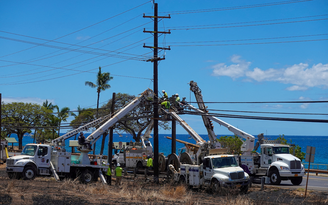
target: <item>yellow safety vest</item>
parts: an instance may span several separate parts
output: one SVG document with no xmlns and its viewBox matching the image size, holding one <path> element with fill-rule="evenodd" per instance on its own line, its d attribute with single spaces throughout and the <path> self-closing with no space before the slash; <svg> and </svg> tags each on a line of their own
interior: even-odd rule
<svg viewBox="0 0 328 205">
<path fill-rule="evenodd" d="M 121 175 L 122 177 L 122 168 L 120 167 L 116 167 L 115 172 L 116 170 L 116 176 L 120 177 Z"/>
<path fill-rule="evenodd" d="M 109 176 L 111 176 L 111 171 L 110 167 L 108 167 L 106 175 Z"/>
<path fill-rule="evenodd" d="M 147 167 L 153 167 L 153 162 L 152 158 L 149 158 L 147 161 Z"/>
</svg>

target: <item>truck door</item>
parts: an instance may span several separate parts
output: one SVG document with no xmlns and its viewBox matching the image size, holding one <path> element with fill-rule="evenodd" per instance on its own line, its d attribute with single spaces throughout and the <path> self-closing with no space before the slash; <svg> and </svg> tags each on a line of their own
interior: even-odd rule
<svg viewBox="0 0 328 205">
<path fill-rule="evenodd" d="M 213 173 L 212 165 L 211 162 L 210 158 L 206 158 L 203 162 L 204 177 L 205 181 L 210 180 L 211 180 Z"/>
<path fill-rule="evenodd" d="M 45 146 L 42 145 L 38 146 L 37 155 L 36 153 L 35 161 L 38 167 L 49 167 L 50 165 L 50 160 L 51 156 L 50 151 L 51 151 L 49 146 Z"/>
<path fill-rule="evenodd" d="M 266 148 L 262 148 L 261 166 L 262 167 L 269 167 L 272 162 L 272 147 L 264 147 Z"/>
</svg>

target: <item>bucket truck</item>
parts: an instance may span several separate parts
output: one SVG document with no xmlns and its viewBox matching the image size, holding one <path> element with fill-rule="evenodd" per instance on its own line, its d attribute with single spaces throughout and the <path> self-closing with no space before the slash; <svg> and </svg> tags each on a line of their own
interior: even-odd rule
<svg viewBox="0 0 328 205">
<path fill-rule="evenodd" d="M 148 126 L 143 136 L 141 136 L 141 142 L 126 142 L 125 145 L 119 147 L 115 147 L 115 149 L 119 151 L 114 155 L 112 161 L 115 167 L 117 163 L 121 163 L 119 164 L 127 169 L 135 169 L 137 173 L 138 172 L 146 167 L 148 158 L 149 156 L 152 157 L 154 156 L 153 151 L 153 147 L 149 139 L 152 137 L 150 135 L 153 128 L 153 119 Z M 160 172 L 165 171 L 165 168 L 166 162 L 164 154 L 160 154 L 159 157 L 159 170 Z"/>
<path fill-rule="evenodd" d="M 255 137 L 213 116 L 211 116 L 205 108 L 201 91 L 195 81 L 190 81 L 190 90 L 194 92 L 198 104 L 200 108 L 200 110 L 190 105 L 185 105 L 188 107 L 202 114 L 202 116 L 214 121 L 227 128 L 240 138 L 243 142 L 241 149 L 243 153 L 240 157 L 240 164 L 247 173 L 254 177 L 264 176 L 272 184 L 280 184 L 281 180 L 291 180 L 293 185 L 298 185 L 302 183 L 302 179 L 305 173 L 305 171 L 300 159 L 290 154 L 288 145 L 284 145 L 276 141 L 264 140 L 263 134 L 258 135 L 258 141 L 254 150 L 254 145 Z M 260 153 L 255 152 L 258 148 L 260 145 Z"/>
<path fill-rule="evenodd" d="M 22 151 L 21 155 L 12 157 L 7 160 L 7 164 L 6 171 L 10 179 L 11 178 L 20 178 L 32 180 L 37 176 L 49 176 L 53 175 L 58 181 L 61 178 L 68 177 L 75 178 L 79 177 L 82 183 L 88 183 L 94 180 L 98 180 L 99 176 L 103 183 L 107 183 L 106 182 L 102 173 L 106 171 L 107 167 L 102 166 L 102 160 L 98 165 L 98 163 L 90 160 L 88 154 L 91 150 L 91 146 L 100 138 L 100 136 L 124 116 L 133 109 L 141 102 L 149 96 L 153 94 L 152 90 L 148 89 L 133 100 L 126 106 L 120 110 L 113 116 L 102 118 L 90 123 L 54 140 L 53 145 L 39 144 L 27 144 Z M 79 132 L 79 131 L 86 130 L 93 125 L 98 124 L 106 119 L 106 121 L 85 139 L 86 144 L 79 145 L 78 150 L 81 152 L 79 156 L 73 155 L 65 150 L 63 145 L 64 145 L 65 140 Z"/>
</svg>

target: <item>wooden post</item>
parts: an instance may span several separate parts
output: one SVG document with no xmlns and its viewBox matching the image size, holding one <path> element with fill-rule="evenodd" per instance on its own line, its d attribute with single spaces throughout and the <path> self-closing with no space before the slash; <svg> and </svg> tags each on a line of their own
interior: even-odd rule
<svg viewBox="0 0 328 205">
<path fill-rule="evenodd" d="M 307 191 L 308 182 L 309 174 L 310 166 L 312 151 L 312 146 L 310 149 L 310 153 L 309 156 L 310 154 L 309 159 L 308 171 L 307 176 L 306 186 L 305 193 L 305 197 L 306 199 Z"/>
</svg>

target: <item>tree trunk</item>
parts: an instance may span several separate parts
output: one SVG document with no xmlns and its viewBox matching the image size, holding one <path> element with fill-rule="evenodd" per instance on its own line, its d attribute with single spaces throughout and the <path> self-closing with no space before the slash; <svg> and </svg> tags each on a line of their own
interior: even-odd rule
<svg viewBox="0 0 328 205">
<path fill-rule="evenodd" d="M 98 92 L 97 103 L 96 117 L 96 119 L 98 119 L 98 111 L 99 105 L 100 91 Z M 96 143 L 94 143 L 93 154 L 94 155 L 95 155 Z"/>
<path fill-rule="evenodd" d="M 22 150 L 22 141 L 24 133 L 17 133 L 17 136 L 19 140 L 19 150 Z"/>
<path fill-rule="evenodd" d="M 103 153 L 105 142 L 106 137 L 108 133 L 106 131 L 103 135 L 102 142 L 101 146 L 100 155 L 103 155 Z"/>
</svg>

